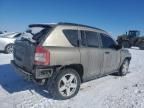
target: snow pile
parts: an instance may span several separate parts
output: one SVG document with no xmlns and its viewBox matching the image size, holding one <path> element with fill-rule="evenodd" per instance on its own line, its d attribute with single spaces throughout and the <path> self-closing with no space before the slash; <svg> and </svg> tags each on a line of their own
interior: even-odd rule
<svg viewBox="0 0 144 108">
<path fill-rule="evenodd" d="M 144 56 L 144 51 L 136 49 L 129 49 L 132 54 L 132 60 L 130 65 L 129 74 L 128 74 L 124 77 L 115 76 L 111 75 L 95 80 L 82 84 L 81 88 L 78 94 L 78 95 L 71 99 L 63 101 L 61 100 L 54 100 L 47 92 L 43 87 L 40 87 L 36 85 L 31 82 L 26 81 L 21 77 L 16 74 L 9 63 L 12 58 L 12 55 L 10 55 L 0 54 L 0 102 L 1 108 L 144 108 L 144 71 L 144 67 L 143 63 L 144 59 L 143 54 Z"/>
</svg>

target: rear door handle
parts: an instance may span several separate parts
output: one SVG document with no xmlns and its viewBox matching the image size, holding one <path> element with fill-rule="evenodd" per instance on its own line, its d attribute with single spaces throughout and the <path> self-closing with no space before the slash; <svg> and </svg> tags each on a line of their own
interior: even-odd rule
<svg viewBox="0 0 144 108">
<path fill-rule="evenodd" d="M 105 52 L 105 54 L 110 54 L 110 52 Z"/>
</svg>

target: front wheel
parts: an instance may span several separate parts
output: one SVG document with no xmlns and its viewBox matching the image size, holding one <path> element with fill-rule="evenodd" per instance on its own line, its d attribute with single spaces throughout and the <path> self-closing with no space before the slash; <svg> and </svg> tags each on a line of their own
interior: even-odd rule
<svg viewBox="0 0 144 108">
<path fill-rule="evenodd" d="M 54 82 L 53 88 L 53 92 L 52 94 L 55 98 L 64 100 L 67 99 L 74 97 L 78 92 L 79 90 L 81 81 L 80 78 L 79 74 L 74 69 L 70 69 L 70 68 L 68 69 L 63 69 L 62 72 L 61 70 L 57 76 L 55 81 Z"/>
<path fill-rule="evenodd" d="M 125 76 L 128 72 L 129 66 L 129 60 L 127 59 L 125 59 L 120 69 L 119 75 L 120 74 L 121 76 Z"/>
<path fill-rule="evenodd" d="M 8 44 L 10 45 L 7 45 L 5 49 L 5 53 L 9 54 L 12 53 L 13 53 L 13 44 Z"/>
</svg>

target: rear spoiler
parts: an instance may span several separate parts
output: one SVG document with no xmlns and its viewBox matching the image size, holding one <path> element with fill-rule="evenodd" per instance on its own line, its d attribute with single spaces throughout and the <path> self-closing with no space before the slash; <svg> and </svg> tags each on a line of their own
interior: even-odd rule
<svg viewBox="0 0 144 108">
<path fill-rule="evenodd" d="M 30 29 L 32 27 L 38 27 L 49 28 L 54 27 L 58 24 L 31 24 L 29 25 Z"/>
</svg>

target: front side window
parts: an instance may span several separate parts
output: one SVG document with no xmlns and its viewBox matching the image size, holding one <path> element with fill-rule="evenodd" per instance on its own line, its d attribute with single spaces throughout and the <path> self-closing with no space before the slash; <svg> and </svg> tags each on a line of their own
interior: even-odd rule
<svg viewBox="0 0 144 108">
<path fill-rule="evenodd" d="M 68 30 L 63 30 L 63 32 L 69 41 L 73 46 L 78 46 L 78 30 L 70 30 L 66 29 Z"/>
<path fill-rule="evenodd" d="M 104 34 L 100 34 L 101 36 L 103 48 L 114 48 L 114 47 L 116 44 L 114 40 L 110 37 L 109 36 Z"/>
<path fill-rule="evenodd" d="M 85 33 L 87 41 L 87 46 L 90 47 L 94 47 L 98 48 L 99 46 L 99 41 L 98 34 L 95 32 L 89 31 L 85 31 Z"/>
</svg>

